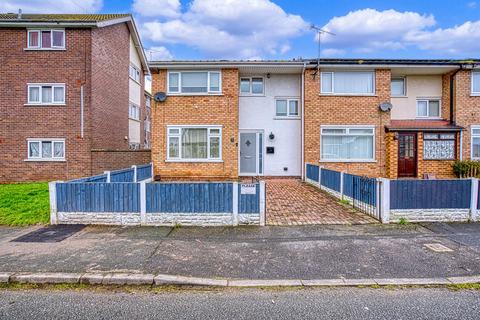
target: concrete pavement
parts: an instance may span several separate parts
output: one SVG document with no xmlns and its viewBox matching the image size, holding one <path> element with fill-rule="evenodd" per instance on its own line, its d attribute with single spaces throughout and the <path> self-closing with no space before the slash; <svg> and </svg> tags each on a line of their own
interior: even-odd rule
<svg viewBox="0 0 480 320">
<path fill-rule="evenodd" d="M 407 226 L 389 225 L 275 227 L 215 228 L 161 228 L 87 227 L 62 241 L 54 243 L 14 242 L 11 241 L 36 229 L 0 227 L 0 272 L 35 272 L 79 274 L 103 274 L 113 273 L 165 275 L 215 279 L 282 280 L 355 279 L 419 279 L 475 276 L 480 274 L 480 224 L 428 224 Z M 427 248 L 426 244 L 441 244 L 452 250 L 451 252 L 436 252 Z"/>
</svg>

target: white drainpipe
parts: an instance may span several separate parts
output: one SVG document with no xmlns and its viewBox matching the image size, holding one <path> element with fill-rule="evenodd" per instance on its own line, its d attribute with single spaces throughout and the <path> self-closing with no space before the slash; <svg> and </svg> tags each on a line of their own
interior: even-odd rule
<svg viewBox="0 0 480 320">
<path fill-rule="evenodd" d="M 305 167 L 304 142 L 305 136 L 304 131 L 305 133 L 304 106 L 305 99 L 304 88 L 305 84 L 304 82 L 306 65 L 305 61 L 303 67 L 302 71 L 301 88 L 301 161 L 302 165 L 301 166 L 302 170 L 301 172 L 302 180 L 306 179 L 305 178 Z"/>
</svg>

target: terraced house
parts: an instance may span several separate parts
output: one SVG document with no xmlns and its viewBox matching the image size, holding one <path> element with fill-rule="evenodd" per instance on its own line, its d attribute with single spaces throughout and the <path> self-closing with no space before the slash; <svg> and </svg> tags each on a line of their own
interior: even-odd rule
<svg viewBox="0 0 480 320">
<path fill-rule="evenodd" d="M 121 168 L 128 165 L 150 162 L 150 150 L 130 151 L 148 148 L 145 137 L 147 132 L 144 128 L 145 110 L 144 75 L 150 72 L 135 24 L 130 14 L 21 14 L 17 14 L 0 14 L 0 90 L 1 94 L 0 105 L 0 182 L 13 181 L 67 179 L 94 174 L 109 169 Z"/>
<path fill-rule="evenodd" d="M 358 174 L 379 177 L 400 178 L 434 176 L 440 178 L 453 176 L 452 164 L 455 159 L 480 159 L 480 61 L 428 60 L 380 60 L 322 59 L 318 60 L 270 61 L 187 61 L 151 62 L 153 93 L 158 93 L 152 104 L 152 158 L 157 179 L 237 179 L 244 176 L 303 177 L 305 163 L 318 163 L 327 168 Z"/>
</svg>

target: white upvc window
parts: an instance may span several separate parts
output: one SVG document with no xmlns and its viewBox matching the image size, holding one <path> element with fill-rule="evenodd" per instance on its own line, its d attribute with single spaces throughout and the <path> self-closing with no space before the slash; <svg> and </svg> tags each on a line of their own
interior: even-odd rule
<svg viewBox="0 0 480 320">
<path fill-rule="evenodd" d="M 135 120 L 140 120 L 140 107 L 137 105 L 131 102 L 129 104 L 129 118 Z"/>
<path fill-rule="evenodd" d="M 472 72 L 472 79 L 471 77 L 472 86 L 471 91 L 472 95 L 479 96 L 480 96 L 480 71 L 476 71 Z"/>
<path fill-rule="evenodd" d="M 200 94 L 220 94 L 222 90 L 221 81 L 221 71 L 170 71 L 167 75 L 167 93 L 172 94 L 197 95 Z"/>
<path fill-rule="evenodd" d="M 222 157 L 222 126 L 167 126 L 167 160 L 173 161 L 192 162 L 206 162 L 210 161 L 215 162 L 221 161 Z"/>
<path fill-rule="evenodd" d="M 130 64 L 129 69 L 129 75 L 131 79 L 139 83 L 141 83 L 141 72 L 139 68 L 132 64 Z"/>
<path fill-rule="evenodd" d="M 320 82 L 321 94 L 340 95 L 375 95 L 375 71 L 333 71 L 331 72 L 321 72 Z"/>
<path fill-rule="evenodd" d="M 29 29 L 27 32 L 27 49 L 65 49 L 65 29 Z"/>
<path fill-rule="evenodd" d="M 240 94 L 243 95 L 260 95 L 260 96 L 264 95 L 265 90 L 264 85 L 264 78 L 259 76 L 260 77 L 241 77 L 240 80 Z"/>
<path fill-rule="evenodd" d="M 34 105 L 65 105 L 65 84 L 35 84 L 31 83 L 27 85 L 27 93 L 28 97 L 27 100 L 27 104 Z"/>
<path fill-rule="evenodd" d="M 321 126 L 321 161 L 330 162 L 371 162 L 375 160 L 375 130 L 373 126 Z"/>
<path fill-rule="evenodd" d="M 393 77 L 391 81 L 391 96 L 394 97 L 402 97 L 406 96 L 406 78 L 404 77 Z"/>
<path fill-rule="evenodd" d="M 480 125 L 476 125 L 471 127 L 471 159 L 478 160 L 480 160 Z"/>
<path fill-rule="evenodd" d="M 44 161 L 61 161 L 65 160 L 65 139 L 52 139 L 36 138 L 34 139 L 27 139 L 28 151 L 27 160 Z"/>
<path fill-rule="evenodd" d="M 431 133 L 423 133 L 423 142 L 424 148 L 423 155 L 423 159 L 428 160 L 451 160 L 455 159 L 455 155 L 456 143 L 455 144 L 456 137 L 456 133 L 438 133 L 435 132 Z"/>
<path fill-rule="evenodd" d="M 441 104 L 440 99 L 418 99 L 417 102 L 417 118 L 440 118 L 441 114 L 440 113 L 440 108 Z"/>
<path fill-rule="evenodd" d="M 297 99 L 277 98 L 275 101 L 276 117 L 289 117 L 298 118 L 299 116 L 299 99 Z"/>
</svg>

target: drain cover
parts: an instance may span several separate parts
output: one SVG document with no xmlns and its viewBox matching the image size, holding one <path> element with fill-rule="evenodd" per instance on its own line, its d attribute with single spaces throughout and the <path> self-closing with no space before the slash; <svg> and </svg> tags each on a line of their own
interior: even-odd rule
<svg viewBox="0 0 480 320">
<path fill-rule="evenodd" d="M 27 242 L 46 243 L 50 243 L 59 242 L 73 235 L 84 228 L 84 225 L 56 225 L 42 228 L 21 236 L 15 239 L 11 240 L 11 242 Z"/>
<path fill-rule="evenodd" d="M 443 245 L 439 243 L 432 243 L 430 244 L 425 244 L 425 248 L 426 247 L 431 250 L 435 252 L 452 252 L 454 251 L 450 248 Z"/>
</svg>

